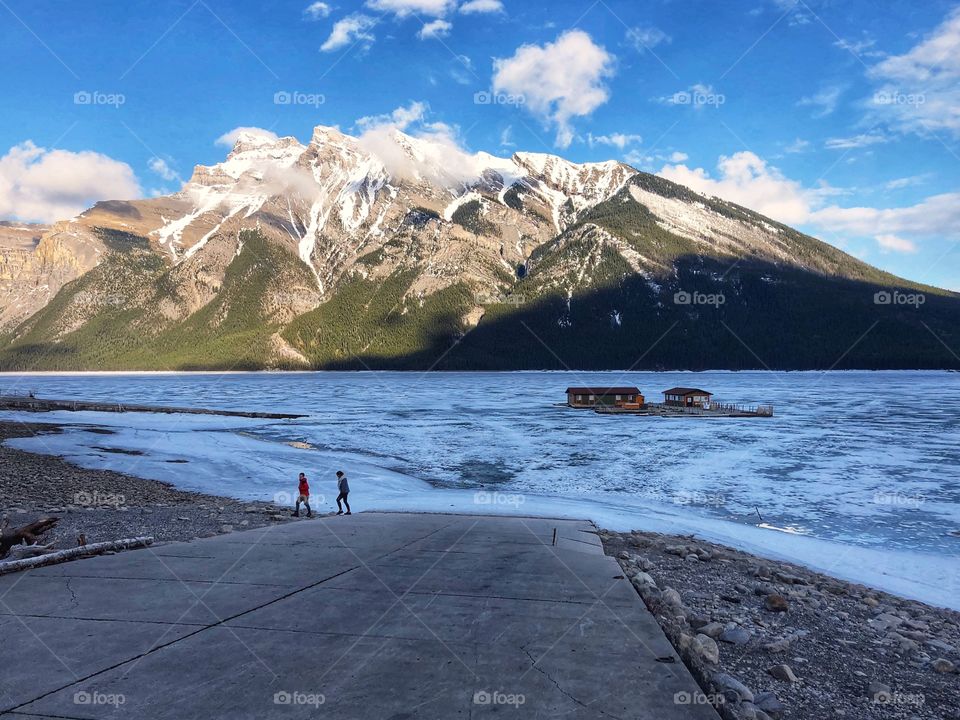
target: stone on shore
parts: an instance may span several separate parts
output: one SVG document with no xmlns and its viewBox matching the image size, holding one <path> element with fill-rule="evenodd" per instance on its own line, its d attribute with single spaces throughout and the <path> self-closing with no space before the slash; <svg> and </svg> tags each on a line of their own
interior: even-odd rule
<svg viewBox="0 0 960 720">
<path fill-rule="evenodd" d="M 787 612 L 789 609 L 789 603 L 784 596 L 777 594 L 771 594 L 766 596 L 765 601 L 765 607 L 768 611 L 775 612 Z"/>
<path fill-rule="evenodd" d="M 767 669 L 768 674 L 777 679 L 785 682 L 794 683 L 798 682 L 798 679 L 788 664 L 778 664 Z"/>
<path fill-rule="evenodd" d="M 954 673 L 957 669 L 954 663 L 947 659 L 943 658 L 937 658 L 931 662 L 931 666 L 934 671 L 944 674 Z"/>
<path fill-rule="evenodd" d="M 690 644 L 691 650 L 705 661 L 711 664 L 718 664 L 720 654 L 718 644 L 710 637 L 703 634 L 698 634 Z"/>
<path fill-rule="evenodd" d="M 732 676 L 726 673 L 717 673 L 713 675 L 713 680 L 722 694 L 732 703 L 747 702 L 753 702 L 755 696 L 748 687 Z"/>
</svg>

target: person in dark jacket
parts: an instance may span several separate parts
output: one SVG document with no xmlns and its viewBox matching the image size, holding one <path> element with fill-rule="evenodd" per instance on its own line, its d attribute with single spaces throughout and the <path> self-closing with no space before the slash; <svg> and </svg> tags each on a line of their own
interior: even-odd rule
<svg viewBox="0 0 960 720">
<path fill-rule="evenodd" d="M 300 513 L 300 504 L 303 503 L 306 509 L 307 517 L 313 517 L 309 503 L 309 485 L 305 474 L 301 472 L 299 476 L 298 493 L 298 497 L 293 515 L 295 517 L 299 517 Z"/>
<path fill-rule="evenodd" d="M 351 510 L 348 502 L 349 486 L 347 478 L 343 471 L 337 471 L 338 485 L 338 491 L 339 493 L 336 499 L 338 510 L 338 515 L 344 514 L 344 513 L 341 503 L 341 500 L 346 507 L 346 515 L 352 515 Z"/>
</svg>

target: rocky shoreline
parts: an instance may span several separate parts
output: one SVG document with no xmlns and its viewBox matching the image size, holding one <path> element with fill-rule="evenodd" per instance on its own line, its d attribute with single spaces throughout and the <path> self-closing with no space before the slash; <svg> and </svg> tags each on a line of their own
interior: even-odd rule
<svg viewBox="0 0 960 720">
<path fill-rule="evenodd" d="M 829 577 L 790 563 L 773 561 L 697 539 L 640 532 L 621 533 L 600 531 L 606 553 L 616 559 L 704 690 L 700 698 L 676 698 L 677 702 L 711 702 L 725 720 L 795 720 L 848 719 L 960 720 L 960 614 Z"/>
<path fill-rule="evenodd" d="M 46 543 L 53 543 L 56 549 L 75 547 L 81 534 L 88 543 L 151 535 L 157 541 L 180 541 L 297 520 L 289 515 L 291 508 L 263 502 L 251 502 L 179 490 L 168 484 L 107 470 L 95 470 L 78 467 L 58 457 L 29 453 L 8 447 L 2 443 L 11 438 L 56 433 L 61 429 L 53 425 L 0 421 L 0 524 L 5 520 L 10 527 L 21 526 L 43 517 L 53 516 L 59 518 L 57 525 L 45 538 Z M 185 472 L 189 472 L 189 464 L 184 464 Z"/>
</svg>

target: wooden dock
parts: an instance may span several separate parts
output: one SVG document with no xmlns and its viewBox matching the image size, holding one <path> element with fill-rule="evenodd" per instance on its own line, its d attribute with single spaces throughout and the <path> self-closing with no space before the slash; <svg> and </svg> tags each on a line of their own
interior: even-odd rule
<svg viewBox="0 0 960 720">
<path fill-rule="evenodd" d="M 686 407 L 672 406 L 660 403 L 648 403 L 638 409 L 631 409 L 609 406 L 600 406 L 593 408 L 595 412 L 602 414 L 622 414 L 663 417 L 725 418 L 768 417 L 773 417 L 774 411 L 773 406 L 768 405 L 748 406 L 730 404 L 712 403 L 707 407 Z"/>
<path fill-rule="evenodd" d="M 0 396 L 0 410 L 10 410 L 34 412 L 69 411 L 87 411 L 121 413 L 128 412 L 137 412 L 167 414 L 183 414 L 210 415 L 266 419 L 297 419 L 305 415 L 278 413 L 253 412 L 181 407 L 173 407 L 91 401 L 69 400 L 60 400 L 27 396 Z"/>
</svg>

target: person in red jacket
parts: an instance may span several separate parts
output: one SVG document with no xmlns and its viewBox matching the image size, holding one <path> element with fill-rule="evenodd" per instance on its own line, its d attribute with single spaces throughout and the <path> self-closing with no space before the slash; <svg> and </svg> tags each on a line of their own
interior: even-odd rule
<svg viewBox="0 0 960 720">
<path fill-rule="evenodd" d="M 299 476 L 298 495 L 295 511 L 293 514 L 294 517 L 300 517 L 300 506 L 301 502 L 305 505 L 307 517 L 313 517 L 309 503 L 309 485 L 305 474 L 301 472 Z"/>
</svg>

